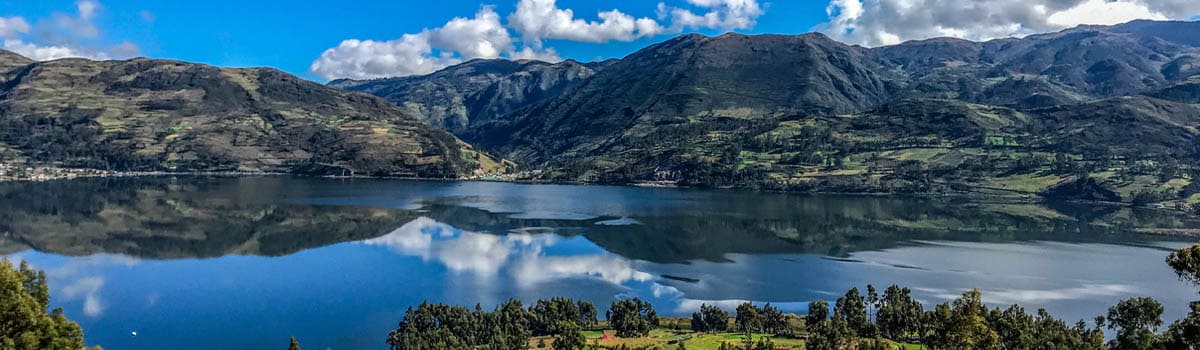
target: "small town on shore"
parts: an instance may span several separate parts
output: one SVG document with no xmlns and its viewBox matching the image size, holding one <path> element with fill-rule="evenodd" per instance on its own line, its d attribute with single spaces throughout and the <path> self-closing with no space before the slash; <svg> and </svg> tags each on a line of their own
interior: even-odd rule
<svg viewBox="0 0 1200 350">
<path fill-rule="evenodd" d="M 4 163 L 0 163 L 0 181 L 45 181 L 61 179 L 69 179 L 85 177 L 115 176 L 125 174 L 124 172 L 120 172 L 97 169 L 64 168 L 45 166 L 29 166 L 21 164 Z"/>
</svg>

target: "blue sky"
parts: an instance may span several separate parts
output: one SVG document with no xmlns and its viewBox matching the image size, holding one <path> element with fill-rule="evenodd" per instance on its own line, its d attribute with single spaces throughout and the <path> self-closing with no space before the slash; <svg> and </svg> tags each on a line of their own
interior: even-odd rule
<svg viewBox="0 0 1200 350">
<path fill-rule="evenodd" d="M 491 0 L 389 1 L 241 0 L 173 1 L 98 0 L 0 0 L 0 35 L 4 48 L 39 59 L 79 56 L 101 59 L 116 59 L 139 56 L 185 60 L 224 66 L 271 66 L 315 80 L 345 77 L 366 78 L 424 73 L 471 58 L 486 57 L 593 60 L 623 56 L 649 44 L 690 32 L 714 35 L 724 32 L 792 34 L 819 30 L 846 42 L 868 45 L 880 45 L 935 36 L 952 36 L 981 39 L 1055 30 L 1083 23 L 1094 24 L 1116 23 L 1136 18 L 1191 18 L 1200 13 L 1200 1 L 1146 0 L 833 0 L 729 0 L 599 1 L 595 0 Z M 599 13 L 616 10 L 617 20 L 605 20 Z M 1026 13 L 1013 13 L 1014 6 Z"/>
</svg>

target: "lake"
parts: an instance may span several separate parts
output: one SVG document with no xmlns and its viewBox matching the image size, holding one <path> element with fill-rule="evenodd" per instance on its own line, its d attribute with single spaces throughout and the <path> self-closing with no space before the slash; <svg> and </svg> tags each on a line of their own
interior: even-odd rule
<svg viewBox="0 0 1200 350">
<path fill-rule="evenodd" d="M 275 177 L 150 177 L 86 179 L 35 183 L 0 183 L 0 255 L 27 260 L 48 273 L 53 303 L 83 326 L 88 343 L 111 349 L 281 349 L 295 335 L 305 349 L 386 349 L 385 339 L 408 307 L 426 301 L 489 306 L 514 298 L 527 302 L 560 295 L 593 301 L 602 313 L 611 301 L 631 296 L 651 300 L 660 314 L 684 317 L 706 302 L 731 308 L 742 300 L 769 302 L 791 312 L 802 312 L 811 299 L 833 300 L 851 287 L 908 285 L 927 307 L 952 299 L 968 288 L 981 288 L 985 301 L 996 307 L 1018 302 L 1030 310 L 1042 307 L 1071 322 L 1100 315 L 1117 301 L 1134 296 L 1153 296 L 1165 305 L 1169 321 L 1183 316 L 1197 292 L 1177 279 L 1163 261 L 1169 251 L 1190 244 L 1188 240 L 1138 234 L 1147 229 L 1200 227 L 1194 218 L 1156 211 L 1083 204 L 1016 204 L 936 198 L 799 195 L 707 190 L 493 183 Z"/>
</svg>

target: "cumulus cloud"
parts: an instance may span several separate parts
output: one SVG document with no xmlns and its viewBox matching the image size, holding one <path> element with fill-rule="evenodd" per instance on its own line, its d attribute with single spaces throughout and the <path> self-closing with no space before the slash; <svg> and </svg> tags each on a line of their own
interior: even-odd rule
<svg viewBox="0 0 1200 350">
<path fill-rule="evenodd" d="M 516 51 L 510 54 L 508 58 L 520 60 L 537 60 L 549 62 L 557 62 L 563 60 L 553 48 L 545 48 L 541 50 L 536 50 L 530 47 L 526 47 L 521 50 Z"/>
<path fill-rule="evenodd" d="M 573 10 L 559 8 L 554 0 L 521 0 L 517 5 L 517 10 L 508 17 L 509 22 L 525 41 L 539 48 L 543 39 L 561 39 L 584 42 L 601 43 L 615 40 L 620 41 L 631 41 L 644 37 L 660 34 L 665 30 L 657 21 L 649 18 L 636 18 L 615 9 L 598 13 L 599 21 L 592 21 L 576 18 Z"/>
<path fill-rule="evenodd" d="M 1001 37 L 1018 36 L 1063 29 L 1084 24 L 1114 24 L 1137 19 L 1185 19 L 1200 14 L 1200 1 L 1186 0 L 991 0 L 970 1 L 949 0 L 832 0 L 826 10 L 830 20 L 819 29 L 834 37 L 850 42 L 871 46 L 895 44 L 903 41 L 945 36 L 976 40 L 984 40 Z"/>
<path fill-rule="evenodd" d="M 15 38 L 18 34 L 29 32 L 30 26 L 24 18 L 18 16 L 16 17 L 0 17 L 0 38 Z"/>
<path fill-rule="evenodd" d="M 690 5 L 705 9 L 705 13 L 699 14 L 687 9 L 669 6 L 663 3 L 658 3 L 660 16 L 671 17 L 673 30 L 709 28 L 724 30 L 746 29 L 751 28 L 756 24 L 757 18 L 765 12 L 756 0 L 686 0 Z"/>
<path fill-rule="evenodd" d="M 1 48 L 12 51 L 35 60 L 50 60 L 69 57 L 78 57 L 101 60 L 126 58 L 136 56 L 140 49 L 136 44 L 126 41 L 116 45 L 107 46 L 99 43 L 104 35 L 94 22 L 103 6 L 98 2 L 93 0 L 81 0 L 76 3 L 76 14 L 54 13 L 48 18 L 40 20 L 33 25 L 21 17 L 0 18 L 0 39 L 3 39 Z"/>
<path fill-rule="evenodd" d="M 508 23 L 501 23 L 500 17 L 492 7 L 484 7 L 472 18 L 456 18 L 439 27 L 385 41 L 349 39 L 326 51 L 311 64 L 310 72 L 327 79 L 347 78 L 364 79 L 425 74 L 474 58 L 534 59 L 554 62 L 561 60 L 559 54 L 544 43 L 549 39 L 593 43 L 634 40 L 693 29 L 709 29 L 730 30 L 752 28 L 765 9 L 757 0 L 673 0 L 684 7 L 658 3 L 658 20 L 647 17 L 636 17 L 618 9 L 600 11 L 592 19 L 569 8 L 560 8 L 556 0 L 519 0 L 514 11 L 506 17 Z"/>
<path fill-rule="evenodd" d="M 558 56 L 553 51 L 526 49 L 519 51 L 514 48 L 513 40 L 507 28 L 502 25 L 500 16 L 489 6 L 484 6 L 471 18 L 456 17 L 442 26 L 412 34 L 406 34 L 397 39 L 384 41 L 350 39 L 342 42 L 336 47 L 326 50 L 310 67 L 311 72 L 326 79 L 345 78 L 363 79 L 431 73 L 441 68 L 475 58 L 496 58 L 502 56 L 544 59 L 553 59 Z"/>
</svg>

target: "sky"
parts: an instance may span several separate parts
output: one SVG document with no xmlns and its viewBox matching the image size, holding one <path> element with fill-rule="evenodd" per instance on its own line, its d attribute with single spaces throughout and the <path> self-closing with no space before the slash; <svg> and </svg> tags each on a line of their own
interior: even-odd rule
<svg viewBox="0 0 1200 350">
<path fill-rule="evenodd" d="M 623 1 L 576 0 L 378 0 L 374 1 L 260 0 L 0 0 L 0 47 L 40 61 L 62 58 L 122 59 L 140 57 L 174 59 L 230 67 L 272 66 L 317 82 L 346 77 L 360 79 L 426 74 L 473 58 L 493 58 L 590 61 L 622 57 L 646 46 L 688 32 L 715 36 L 726 32 L 795 34 L 819 31 L 845 43 L 876 46 L 941 36 L 980 40 L 1060 30 L 1082 24 L 1114 24 L 1136 19 L 1169 19 L 1196 20 L 1200 14 L 1200 0 L 645 0 Z"/>
</svg>

